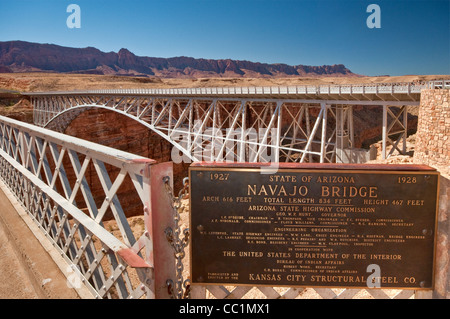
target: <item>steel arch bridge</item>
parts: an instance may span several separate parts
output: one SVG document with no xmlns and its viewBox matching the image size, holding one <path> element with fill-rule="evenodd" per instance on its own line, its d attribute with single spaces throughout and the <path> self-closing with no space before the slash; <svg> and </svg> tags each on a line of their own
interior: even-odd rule
<svg viewBox="0 0 450 319">
<path fill-rule="evenodd" d="M 174 161 L 202 161 L 265 162 L 327 162 L 356 161 L 351 155 L 343 156 L 342 151 L 354 151 L 353 105 L 375 105 L 383 108 L 383 115 L 381 119 L 382 131 L 383 158 L 387 158 L 395 152 L 406 153 L 407 119 L 408 106 L 419 106 L 421 89 L 450 87 L 450 81 L 435 81 L 425 83 L 408 83 L 302 86 L 200 88 L 103 90 L 63 92 L 44 92 L 24 93 L 30 97 L 34 110 L 34 123 L 39 126 L 63 132 L 78 115 L 88 109 L 98 108 L 111 110 L 133 119 L 155 132 L 175 146 L 180 151 L 171 153 Z M 393 146 L 389 153 L 386 148 L 389 144 Z M 398 147 L 403 140 L 403 148 Z"/>
</svg>

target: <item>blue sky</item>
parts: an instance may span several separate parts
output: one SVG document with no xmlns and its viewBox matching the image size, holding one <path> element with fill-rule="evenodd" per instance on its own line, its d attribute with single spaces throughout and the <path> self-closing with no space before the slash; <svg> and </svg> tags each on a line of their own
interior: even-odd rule
<svg viewBox="0 0 450 319">
<path fill-rule="evenodd" d="M 0 0 L 0 41 L 19 40 L 75 47 L 95 47 L 106 52 L 127 48 L 136 55 L 158 57 L 190 56 L 195 58 L 247 60 L 257 62 L 314 65 L 343 64 L 355 73 L 369 75 L 450 74 L 450 0 L 234 0 L 69 0 Z M 73 3 L 81 7 L 81 29 L 69 29 L 65 23 L 70 13 L 66 13 L 67 6 Z M 367 6 L 372 3 L 381 6 L 381 28 L 369 29 L 366 24 L 366 18 L 371 14 L 366 12 Z"/>
</svg>

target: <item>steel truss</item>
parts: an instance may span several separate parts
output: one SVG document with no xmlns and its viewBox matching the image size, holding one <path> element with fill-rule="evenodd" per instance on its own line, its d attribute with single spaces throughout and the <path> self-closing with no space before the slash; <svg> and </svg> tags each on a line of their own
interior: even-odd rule
<svg viewBox="0 0 450 319">
<path fill-rule="evenodd" d="M 406 111 L 394 116 L 392 109 L 397 106 L 407 111 L 407 105 L 419 105 L 418 100 L 369 100 L 367 87 L 362 91 L 367 93 L 359 99 L 353 94 L 343 95 L 344 88 L 340 88 L 340 95 L 329 95 L 335 91 L 329 89 L 327 97 L 353 97 L 347 100 L 322 100 L 312 95 L 305 99 L 260 97 L 257 93 L 253 98 L 241 94 L 242 97 L 229 97 L 229 87 L 226 95 L 214 94 L 218 89 L 209 88 L 205 89 L 178 89 L 156 90 L 141 90 L 70 92 L 29 93 L 34 107 L 34 121 L 36 125 L 63 132 L 74 118 L 87 109 L 98 108 L 107 109 L 130 117 L 158 134 L 176 147 L 172 154 L 173 162 L 208 161 L 252 162 L 335 162 L 337 149 L 354 147 L 353 136 L 353 105 L 377 105 L 383 107 L 383 155 L 386 159 L 396 150 L 405 153 L 398 148 L 397 129 L 401 130 L 402 138 L 406 138 Z M 376 92 L 384 92 L 392 98 L 397 96 L 391 94 L 393 90 L 377 87 Z M 411 97 L 411 86 L 404 86 L 405 96 Z M 394 145 L 393 150 L 387 153 L 386 148 L 388 144 Z M 275 96 L 280 95 L 282 90 L 271 88 L 271 92 L 279 92 Z M 403 119 L 402 128 L 398 128 L 399 119 Z M 204 96 L 189 96 L 199 93 L 204 91 Z M 164 92 L 168 95 L 150 95 Z M 179 96 L 179 92 L 185 92 L 186 96 Z M 354 87 L 349 93 L 358 91 Z M 266 94 L 263 87 L 260 94 Z M 239 88 L 233 88 L 234 92 Z"/>
<path fill-rule="evenodd" d="M 171 277 L 165 271 L 175 268 L 165 261 L 164 268 L 154 256 L 157 251 L 158 258 L 171 258 L 170 245 L 165 241 L 161 241 L 156 238 L 164 238 L 164 229 L 153 229 L 153 221 L 155 217 L 160 227 L 173 218 L 166 211 L 171 207 L 169 202 L 165 207 L 158 199 L 165 195 L 157 188 L 151 189 L 152 178 L 158 178 L 158 174 L 168 175 L 167 163 L 155 165 L 155 161 L 14 120 L 0 116 L 0 179 L 5 184 L 35 223 L 70 267 L 72 275 L 71 283 L 74 288 L 83 284 L 94 298 L 154 298 L 161 295 L 158 287 L 166 287 L 166 280 Z M 122 204 L 125 197 L 135 196 L 135 203 L 139 203 L 144 214 L 145 234 L 134 234 L 128 222 Z M 108 221 L 108 225 L 114 225 L 117 230 L 115 235 L 105 227 L 105 214 L 111 214 L 113 219 Z M 133 191 L 123 194 L 123 187 L 127 183 L 133 187 Z M 157 266 L 164 270 L 155 275 L 154 270 Z M 164 209 L 165 221 L 164 217 L 158 216 L 160 209 Z M 93 192 L 93 187 L 97 187 L 97 193 Z M 62 269 L 66 274 L 68 269 Z"/>
<path fill-rule="evenodd" d="M 409 106 L 405 105 L 396 110 L 387 106 L 383 106 L 383 119 L 382 142 L 382 158 L 385 159 L 389 157 L 397 150 L 402 155 L 406 154 L 407 123 L 408 111 L 408 107 Z M 387 148 L 388 144 L 393 146 L 388 153 Z M 402 149 L 399 148 L 399 143 L 402 142 Z"/>
</svg>

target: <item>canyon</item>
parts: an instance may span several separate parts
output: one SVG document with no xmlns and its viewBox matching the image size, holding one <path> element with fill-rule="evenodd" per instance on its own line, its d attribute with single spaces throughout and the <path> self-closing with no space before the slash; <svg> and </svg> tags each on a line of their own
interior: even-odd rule
<svg viewBox="0 0 450 319">
<path fill-rule="evenodd" d="M 265 77 L 318 76 L 358 76 L 341 64 L 317 66 L 299 65 L 293 66 L 281 63 L 272 64 L 228 59 L 199 59 L 184 56 L 167 58 L 137 56 L 124 47 L 117 52 L 103 52 L 94 47 L 78 48 L 65 47 L 52 44 L 43 44 L 20 41 L 8 41 L 0 43 L 0 73 L 23 72 L 53 72 L 73 74 L 86 74 L 173 78 L 212 77 L 250 77 L 254 78 Z"/>
</svg>

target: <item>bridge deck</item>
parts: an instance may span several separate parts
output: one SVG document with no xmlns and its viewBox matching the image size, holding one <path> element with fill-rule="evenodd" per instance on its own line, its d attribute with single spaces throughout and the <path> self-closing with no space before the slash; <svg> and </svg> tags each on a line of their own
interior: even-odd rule
<svg viewBox="0 0 450 319">
<path fill-rule="evenodd" d="M 19 260 L 5 230 L 0 222 L 0 248 L 1 252 L 0 257 L 0 298 L 5 299 L 35 299 L 40 297 L 35 290 L 27 275 L 27 269 L 23 268 Z"/>
<path fill-rule="evenodd" d="M 60 91 L 24 93 L 24 95 L 35 96 L 87 95 L 117 95 L 152 96 L 212 98 L 243 99 L 291 99 L 296 100 L 300 99 L 331 100 L 344 101 L 348 100 L 361 101 L 385 101 L 389 100 L 398 101 L 419 101 L 421 90 L 433 86 L 429 83 L 388 83 L 384 84 L 319 85 L 287 86 L 243 87 L 216 87 L 194 88 L 171 88 L 104 90 L 74 91 Z"/>
<path fill-rule="evenodd" d="M 223 98 L 238 98 L 265 99 L 269 98 L 284 99 L 307 99 L 330 100 L 384 101 L 391 99 L 399 101 L 419 101 L 421 89 L 450 88 L 450 80 L 441 80 L 439 81 L 433 81 L 416 83 L 412 82 L 396 83 L 380 83 L 348 84 L 338 85 L 334 84 L 326 85 L 277 86 L 232 87 L 213 87 L 191 88 L 172 88 L 103 90 L 73 91 L 28 92 L 22 94 L 33 96 L 46 95 L 109 95 L 161 96 L 182 97 Z"/>
<path fill-rule="evenodd" d="M 44 247 L 17 212 L 17 208 L 21 207 L 12 204 L 17 201 L 12 197 L 5 194 L 9 192 L 1 181 L 0 184 L 0 282 L 0 299 L 41 299 L 46 298 L 57 299 L 61 298 L 70 299 L 79 298 L 75 290 L 68 288 L 66 278 L 56 265 L 48 252 L 49 247 Z"/>
</svg>

